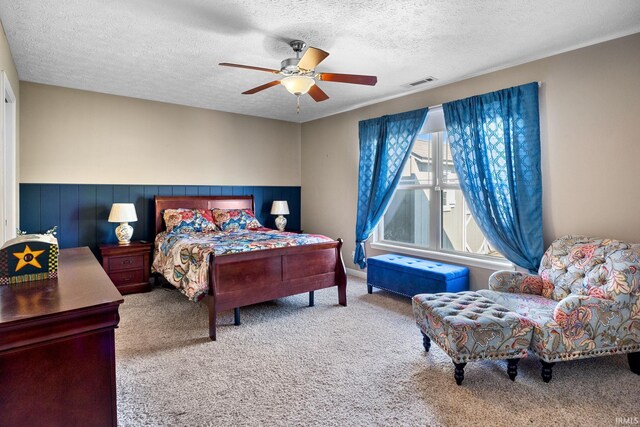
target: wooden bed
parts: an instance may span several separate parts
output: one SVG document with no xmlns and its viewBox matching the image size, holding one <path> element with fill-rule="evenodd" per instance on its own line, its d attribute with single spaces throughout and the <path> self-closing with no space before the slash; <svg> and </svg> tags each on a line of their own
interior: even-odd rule
<svg viewBox="0 0 640 427">
<path fill-rule="evenodd" d="M 309 305 L 313 306 L 313 291 L 334 286 L 338 287 L 338 300 L 340 305 L 347 306 L 346 289 L 346 273 L 341 253 L 342 239 L 337 241 L 216 256 L 212 254 L 209 261 L 209 287 L 207 299 L 209 323 L 209 338 L 216 341 L 216 317 L 218 312 L 234 308 L 235 312 L 235 323 L 239 324 L 239 308 L 244 306 L 302 293 L 309 292 Z M 254 212 L 254 196 L 155 196 L 155 235 L 165 230 L 162 212 L 166 209 L 188 208 L 211 209 L 250 209 Z"/>
</svg>

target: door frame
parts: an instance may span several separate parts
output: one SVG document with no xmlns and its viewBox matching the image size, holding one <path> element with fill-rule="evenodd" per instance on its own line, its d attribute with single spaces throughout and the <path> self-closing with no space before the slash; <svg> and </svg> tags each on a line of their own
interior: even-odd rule
<svg viewBox="0 0 640 427">
<path fill-rule="evenodd" d="M 17 100 L 6 72 L 2 70 L 2 75 L 0 79 L 0 92 L 4 98 L 4 102 L 0 102 L 0 166 L 2 170 L 0 178 L 0 244 L 16 236 L 16 230 L 19 225 L 17 216 L 18 212 L 17 158 Z"/>
</svg>

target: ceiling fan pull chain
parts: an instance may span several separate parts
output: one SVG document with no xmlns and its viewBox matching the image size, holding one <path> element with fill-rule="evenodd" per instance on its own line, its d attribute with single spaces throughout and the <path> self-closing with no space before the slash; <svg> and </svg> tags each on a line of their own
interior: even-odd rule
<svg viewBox="0 0 640 427">
<path fill-rule="evenodd" d="M 300 95 L 295 96 L 297 97 L 297 106 L 296 110 L 298 116 L 299 115 L 300 109 Z"/>
</svg>

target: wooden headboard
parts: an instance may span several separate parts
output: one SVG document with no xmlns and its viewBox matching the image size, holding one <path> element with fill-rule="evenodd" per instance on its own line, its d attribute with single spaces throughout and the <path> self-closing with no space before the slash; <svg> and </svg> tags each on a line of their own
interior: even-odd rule
<svg viewBox="0 0 640 427">
<path fill-rule="evenodd" d="M 253 194 L 249 196 L 155 196 L 155 233 L 156 235 L 164 230 L 163 210 L 168 209 L 176 209 L 180 208 L 193 209 L 197 208 L 207 210 L 216 208 L 223 209 L 249 209 L 255 213 L 254 199 Z"/>
</svg>

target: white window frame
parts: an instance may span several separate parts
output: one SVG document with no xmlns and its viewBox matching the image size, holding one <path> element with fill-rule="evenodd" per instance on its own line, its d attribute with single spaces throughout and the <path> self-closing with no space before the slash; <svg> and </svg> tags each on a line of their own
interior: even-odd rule
<svg viewBox="0 0 640 427">
<path fill-rule="evenodd" d="M 434 178 L 432 184 L 399 185 L 398 189 L 408 190 L 413 189 L 431 189 L 433 196 L 430 205 L 430 216 L 431 220 L 429 231 L 429 247 L 408 243 L 384 240 L 384 216 L 380 221 L 373 234 L 373 239 L 371 243 L 372 248 L 381 250 L 401 253 L 421 257 L 425 257 L 441 261 L 467 265 L 482 268 L 495 270 L 500 269 L 513 269 L 514 265 L 506 259 L 460 251 L 449 250 L 442 247 L 442 196 L 445 190 L 460 190 L 459 184 L 446 184 L 442 183 L 443 174 L 441 153 L 443 140 L 439 136 L 432 139 L 434 164 L 433 170 Z M 462 204 L 466 207 L 466 201 L 462 200 Z"/>
</svg>

